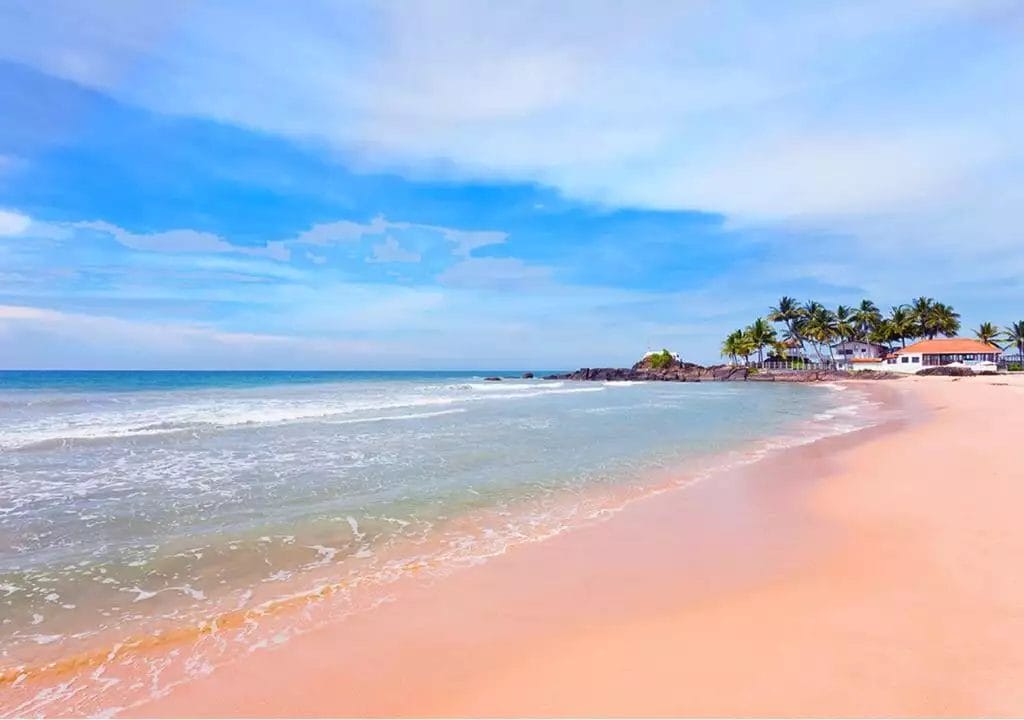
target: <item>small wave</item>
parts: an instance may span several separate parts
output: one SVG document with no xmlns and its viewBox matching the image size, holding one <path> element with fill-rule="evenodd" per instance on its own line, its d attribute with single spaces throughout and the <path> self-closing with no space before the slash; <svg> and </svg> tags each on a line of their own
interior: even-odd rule
<svg viewBox="0 0 1024 720">
<path fill-rule="evenodd" d="M 341 425 L 390 421 L 397 420 L 411 420 L 428 418 L 463 413 L 467 410 L 463 408 L 454 408 L 452 409 L 430 412 L 377 416 L 326 421 L 326 424 L 337 425 Z"/>
</svg>

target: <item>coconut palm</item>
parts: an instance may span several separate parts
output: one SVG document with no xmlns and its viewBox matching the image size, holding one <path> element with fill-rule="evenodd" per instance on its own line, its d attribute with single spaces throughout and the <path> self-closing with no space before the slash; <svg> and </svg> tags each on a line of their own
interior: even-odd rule
<svg viewBox="0 0 1024 720">
<path fill-rule="evenodd" d="M 910 311 L 913 318 L 913 335 L 918 337 L 926 335 L 925 329 L 928 318 L 932 312 L 935 304 L 934 298 L 922 296 L 913 300 L 910 305 Z"/>
<path fill-rule="evenodd" d="M 954 311 L 952 307 L 942 303 L 935 303 L 926 317 L 922 328 L 926 336 L 931 339 L 940 334 L 950 337 L 957 335 L 961 326 L 960 315 Z"/>
<path fill-rule="evenodd" d="M 867 341 L 880 345 L 889 346 L 900 338 L 896 326 L 890 318 L 883 318 L 872 330 L 867 337 Z"/>
<path fill-rule="evenodd" d="M 767 319 L 772 322 L 784 323 L 787 336 L 802 342 L 800 327 L 805 315 L 804 309 L 794 297 L 782 296 L 777 305 L 771 308 Z"/>
<path fill-rule="evenodd" d="M 882 315 L 875 303 L 868 299 L 863 299 L 853 314 L 853 321 L 856 327 L 858 339 L 867 339 L 883 320 Z"/>
<path fill-rule="evenodd" d="M 1013 323 L 1004 330 L 1003 339 L 1016 349 L 1020 360 L 1024 360 L 1024 319 Z"/>
<path fill-rule="evenodd" d="M 763 363 L 763 356 L 764 348 L 768 346 L 773 345 L 777 342 L 777 333 L 770 323 L 763 318 L 757 318 L 745 331 L 757 352 L 759 364 Z"/>
<path fill-rule="evenodd" d="M 974 332 L 975 336 L 980 340 L 986 344 L 995 345 L 997 340 L 1002 336 L 1002 332 L 992 322 L 982 322 Z"/>
<path fill-rule="evenodd" d="M 824 361 L 820 346 L 824 345 L 829 347 L 830 358 L 832 357 L 831 344 L 837 336 L 838 331 L 836 315 L 819 303 L 812 301 L 804 305 L 807 315 L 802 331 L 805 337 L 811 340 L 820 363 Z"/>
<path fill-rule="evenodd" d="M 754 351 L 753 343 L 747 333 L 743 330 L 736 330 L 729 334 L 723 342 L 721 350 L 722 355 L 730 357 L 733 365 L 737 364 L 738 358 L 742 356 L 748 363 L 750 354 Z"/>
<path fill-rule="evenodd" d="M 859 334 L 859 329 L 854 310 L 847 306 L 843 305 L 839 305 L 835 311 L 837 336 L 843 341 L 847 341 L 855 339 Z"/>
<path fill-rule="evenodd" d="M 913 311 L 911 307 L 904 305 L 892 307 L 887 321 L 889 325 L 893 340 L 900 339 L 902 347 L 906 347 L 906 338 L 914 336 L 915 328 L 915 321 Z"/>
</svg>

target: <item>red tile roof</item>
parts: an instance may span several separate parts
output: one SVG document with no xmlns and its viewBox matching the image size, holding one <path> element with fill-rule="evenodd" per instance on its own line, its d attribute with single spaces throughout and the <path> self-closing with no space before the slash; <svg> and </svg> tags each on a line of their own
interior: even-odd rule
<svg viewBox="0 0 1024 720">
<path fill-rule="evenodd" d="M 996 346 L 977 340 L 966 338 L 938 338 L 927 340 L 922 340 L 896 351 L 895 355 L 910 354 L 1001 354 L 1002 350 Z"/>
</svg>

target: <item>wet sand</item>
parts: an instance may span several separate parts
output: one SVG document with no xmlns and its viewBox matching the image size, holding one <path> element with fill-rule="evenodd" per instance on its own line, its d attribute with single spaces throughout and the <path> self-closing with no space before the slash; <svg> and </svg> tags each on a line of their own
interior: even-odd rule
<svg viewBox="0 0 1024 720">
<path fill-rule="evenodd" d="M 245 716 L 817 715 L 1024 715 L 1024 534 L 1024 477 L 1018 444 L 1024 435 L 1024 378 L 993 378 L 908 378 L 877 389 L 910 410 L 911 418 L 784 452 L 756 465 L 636 502 L 606 521 L 512 550 L 498 558 L 432 581 L 413 581 L 395 589 L 395 601 L 238 660 L 130 712 L 136 716 Z"/>
</svg>

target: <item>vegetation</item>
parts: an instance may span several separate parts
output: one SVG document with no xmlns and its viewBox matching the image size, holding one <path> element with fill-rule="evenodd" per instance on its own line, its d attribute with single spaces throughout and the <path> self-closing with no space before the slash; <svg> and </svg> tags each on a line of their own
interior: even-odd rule
<svg viewBox="0 0 1024 720">
<path fill-rule="evenodd" d="M 924 296 L 915 298 L 909 303 L 891 307 L 888 313 L 883 313 L 873 301 L 865 299 L 855 306 L 839 305 L 833 310 L 816 301 L 801 302 L 791 296 L 783 296 L 764 318 L 758 318 L 750 325 L 729 334 L 722 344 L 721 353 L 735 364 L 741 359 L 749 365 L 751 357 L 756 355 L 758 362 L 763 362 L 765 349 L 772 351 L 769 356 L 783 359 L 793 356 L 792 348 L 810 348 L 819 363 L 834 359 L 832 346 L 842 341 L 862 341 L 887 346 L 900 345 L 905 348 L 908 341 L 956 336 L 961 330 L 961 318 L 952 306 Z M 984 322 L 972 332 L 979 340 L 998 346 L 997 341 L 1004 341 L 1015 347 L 1024 356 L 1024 320 L 1000 330 L 994 323 Z M 772 323 L 781 326 L 778 331 Z"/>
<path fill-rule="evenodd" d="M 1000 339 L 1003 334 L 993 323 L 985 322 L 980 324 L 978 328 L 974 330 L 975 336 L 983 342 L 990 344 L 995 344 L 996 340 Z"/>
<path fill-rule="evenodd" d="M 1002 338 L 1011 346 L 1016 348 L 1018 355 L 1024 356 L 1024 319 L 1013 323 L 1005 329 Z"/>
<path fill-rule="evenodd" d="M 668 367 L 672 364 L 673 360 L 672 354 L 667 349 L 663 349 L 661 352 L 650 355 L 647 359 L 650 365 L 654 369 L 662 369 Z"/>
</svg>

